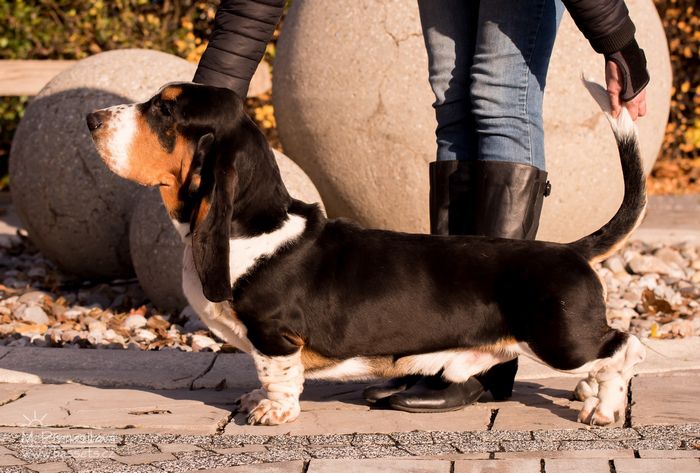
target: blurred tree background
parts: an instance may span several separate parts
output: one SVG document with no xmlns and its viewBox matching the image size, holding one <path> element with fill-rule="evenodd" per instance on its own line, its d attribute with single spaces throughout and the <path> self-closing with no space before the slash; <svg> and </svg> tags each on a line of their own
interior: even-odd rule
<svg viewBox="0 0 700 473">
<path fill-rule="evenodd" d="M 174 54 L 194 62 L 201 56 L 212 28 L 218 0 L 99 0 L 88 2 L 81 0 L 0 0 L 0 59 L 80 59 L 103 51 L 130 47 L 154 49 Z M 648 184 L 650 192 L 658 194 L 700 192 L 700 72 L 700 18 L 697 11 L 697 0 L 655 0 L 668 37 L 674 76 L 671 109 L 663 147 Z M 11 140 L 29 97 L 0 97 L 0 189 L 8 187 L 7 164 Z M 266 94 L 247 100 L 248 111 L 266 133 L 273 146 L 279 147 L 270 95 Z M 266 54 L 267 63 L 273 64 L 278 28 Z"/>
</svg>

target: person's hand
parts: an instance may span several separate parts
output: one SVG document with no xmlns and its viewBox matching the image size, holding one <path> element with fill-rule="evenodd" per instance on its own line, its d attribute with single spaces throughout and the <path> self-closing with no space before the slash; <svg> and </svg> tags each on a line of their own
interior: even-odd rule
<svg viewBox="0 0 700 473">
<path fill-rule="evenodd" d="M 626 107 L 632 119 L 636 121 L 638 117 L 642 117 L 646 115 L 647 110 L 646 103 L 646 89 L 642 90 L 639 94 L 629 101 L 623 102 L 620 97 L 623 88 L 619 68 L 615 62 L 607 60 L 605 69 L 606 85 L 611 104 L 613 117 L 617 118 L 621 111 L 622 106 Z"/>
</svg>

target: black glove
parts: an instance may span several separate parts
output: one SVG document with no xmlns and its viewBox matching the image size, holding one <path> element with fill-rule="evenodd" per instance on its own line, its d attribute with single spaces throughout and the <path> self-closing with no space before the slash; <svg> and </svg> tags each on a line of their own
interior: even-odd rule
<svg viewBox="0 0 700 473">
<path fill-rule="evenodd" d="M 650 79 L 647 69 L 647 62 L 644 52 L 638 45 L 635 39 L 634 39 L 619 51 L 605 55 L 606 61 L 612 61 L 618 66 L 622 87 L 620 95 L 620 100 L 624 102 L 628 102 L 638 95 L 646 86 Z"/>
</svg>

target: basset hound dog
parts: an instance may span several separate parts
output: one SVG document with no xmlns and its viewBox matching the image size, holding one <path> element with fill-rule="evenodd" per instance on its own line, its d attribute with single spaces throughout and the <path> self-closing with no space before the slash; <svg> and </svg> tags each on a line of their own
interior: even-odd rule
<svg viewBox="0 0 700 473">
<path fill-rule="evenodd" d="M 188 83 L 168 84 L 146 102 L 103 109 L 87 115 L 87 124 L 102 159 L 115 174 L 146 186 L 159 186 L 163 202 L 185 242 L 183 285 L 189 302 L 215 334 L 253 356 L 262 389 L 249 398 L 249 423 L 271 425 L 293 421 L 300 413 L 299 398 L 305 378 L 359 379 L 441 373 L 447 381 L 462 382 L 518 355 L 529 355 L 558 370 L 587 374 L 574 391 L 583 404 L 579 421 L 606 426 L 624 412 L 632 367 L 646 356 L 638 338 L 607 326 L 604 286 L 591 266 L 619 246 L 640 220 L 646 204 L 644 179 L 635 126 L 625 108 L 617 120 L 608 115 L 616 138 L 623 171 L 625 194 L 620 208 L 608 223 L 592 234 L 570 244 L 467 236 L 433 236 L 368 229 L 344 219 L 327 219 L 318 206 L 290 198 L 265 137 L 245 113 L 241 99 L 226 89 Z M 607 100 L 604 90 L 590 87 L 600 104 Z"/>
</svg>

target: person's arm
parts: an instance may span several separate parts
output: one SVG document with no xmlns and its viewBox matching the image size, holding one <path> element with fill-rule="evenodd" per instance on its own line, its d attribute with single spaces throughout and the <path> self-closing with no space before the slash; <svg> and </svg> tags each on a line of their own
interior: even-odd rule
<svg viewBox="0 0 700 473">
<path fill-rule="evenodd" d="M 606 60 L 606 82 L 614 117 L 618 114 L 623 104 L 629 111 L 633 119 L 646 114 L 645 88 L 649 81 L 644 52 L 638 45 L 635 39 L 635 27 L 623 0 L 563 0 L 577 26 L 588 40 L 595 51 L 604 55 Z"/>
<path fill-rule="evenodd" d="M 241 99 L 246 97 L 250 81 L 265 51 L 267 45 L 283 12 L 285 0 L 222 0 L 216 12 L 214 27 L 207 47 L 199 62 L 193 82 L 232 89 Z"/>
</svg>

